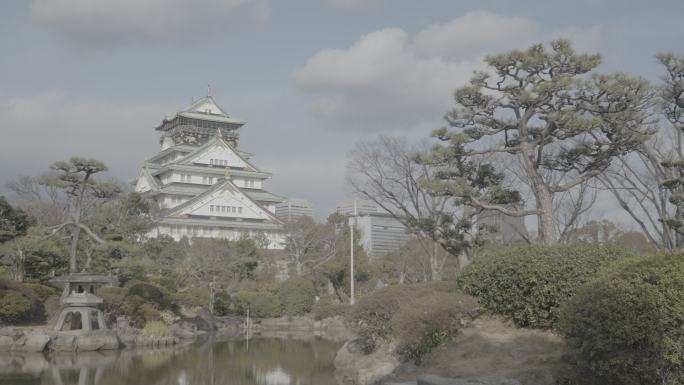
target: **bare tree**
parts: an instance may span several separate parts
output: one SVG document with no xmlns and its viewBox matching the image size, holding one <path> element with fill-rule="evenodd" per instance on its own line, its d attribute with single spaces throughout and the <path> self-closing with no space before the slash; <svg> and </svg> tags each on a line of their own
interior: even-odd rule
<svg viewBox="0 0 684 385">
<path fill-rule="evenodd" d="M 38 225 L 45 226 L 54 226 L 64 222 L 68 216 L 68 198 L 62 189 L 54 186 L 43 184 L 40 177 L 22 175 L 7 183 L 7 187 L 13 194 L 12 199 L 16 205 L 36 219 Z"/>
<path fill-rule="evenodd" d="M 599 190 L 588 183 L 584 183 L 569 190 L 561 193 L 554 198 L 555 206 L 557 231 L 560 242 L 568 242 L 569 238 L 568 235 L 574 230 L 583 225 L 590 210 L 594 205 L 598 196 Z"/>
<path fill-rule="evenodd" d="M 190 277 L 193 281 L 207 289 L 210 295 L 208 307 L 213 314 L 213 309 L 216 290 L 221 288 L 229 290 L 240 280 L 241 268 L 247 264 L 257 264 L 253 256 L 241 254 L 232 242 L 225 240 L 195 238 L 192 243 L 184 242 L 183 258 L 177 268 L 181 273 Z"/>
<path fill-rule="evenodd" d="M 658 133 L 642 143 L 638 152 L 621 156 L 600 178 L 603 187 L 611 193 L 623 210 L 631 216 L 651 243 L 668 251 L 683 247 L 684 215 L 684 146 L 683 141 L 684 129 L 684 58 L 668 54 L 661 54 L 656 57 L 666 70 L 659 93 L 660 105 L 656 112 L 660 122 Z"/>
<path fill-rule="evenodd" d="M 286 222 L 284 229 L 286 236 L 286 252 L 295 268 L 296 275 L 301 276 L 311 272 L 334 256 L 337 249 L 338 239 L 340 235 L 333 223 L 317 223 L 311 218 L 307 216 L 302 216 L 292 221 Z"/>
<path fill-rule="evenodd" d="M 432 280 L 440 280 L 449 254 L 458 256 L 460 266 L 465 266 L 468 262 L 468 251 L 474 240 L 472 221 L 477 212 L 463 206 L 459 200 L 447 195 L 434 194 L 423 186 L 436 180 L 440 169 L 427 162 L 418 162 L 415 158 L 416 152 L 425 152 L 426 148 L 420 145 L 412 147 L 402 138 L 381 136 L 376 141 L 360 142 L 350 154 L 348 164 L 348 183 L 358 195 L 373 202 L 390 214 L 417 236 L 417 240 L 428 259 L 429 273 Z"/>
</svg>

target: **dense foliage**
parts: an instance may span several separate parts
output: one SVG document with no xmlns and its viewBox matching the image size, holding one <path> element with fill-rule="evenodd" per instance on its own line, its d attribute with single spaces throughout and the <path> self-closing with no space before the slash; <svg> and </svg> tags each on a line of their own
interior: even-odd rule
<svg viewBox="0 0 684 385">
<path fill-rule="evenodd" d="M 127 287 L 105 287 L 98 290 L 98 295 L 104 299 L 105 308 L 105 312 L 111 314 L 127 316 L 137 327 L 142 327 L 147 323 L 153 321 L 160 321 L 162 318 L 161 312 L 167 310 L 171 310 L 176 308 L 176 304 L 173 302 L 171 294 L 163 287 L 150 283 L 134 281 Z"/>
<path fill-rule="evenodd" d="M 233 296 L 236 304 L 236 314 L 244 316 L 248 314 L 252 317 L 259 318 L 278 317 L 282 315 L 282 306 L 278 296 L 277 295 L 267 291 L 240 291 Z"/>
<path fill-rule="evenodd" d="M 316 290 L 311 280 L 304 278 L 290 278 L 281 284 L 278 289 L 278 297 L 283 307 L 283 311 L 285 315 L 293 316 L 302 315 L 310 312 L 316 300 Z"/>
<path fill-rule="evenodd" d="M 372 352 L 378 342 L 393 340 L 397 343 L 397 353 L 405 360 L 419 361 L 422 356 L 455 335 L 464 324 L 477 313 L 477 304 L 475 299 L 454 290 L 453 284 L 441 283 L 391 286 L 381 289 L 363 297 L 352 310 L 352 318 L 366 352 Z"/>
<path fill-rule="evenodd" d="M 558 246 L 526 246 L 501 248 L 486 251 L 471 264 L 457 279 L 458 286 L 465 292 L 478 298 L 481 305 L 488 310 L 511 318 L 517 325 L 544 328 L 551 327 L 558 321 L 560 305 L 575 294 L 580 286 L 591 279 L 602 267 L 623 258 L 626 252 L 617 247 L 586 244 L 575 244 Z"/>
<path fill-rule="evenodd" d="M 26 234 L 29 227 L 32 223 L 32 219 L 22 210 L 11 206 L 4 197 L 0 196 L 0 244 L 12 239 Z"/>
<path fill-rule="evenodd" d="M 340 303 L 333 295 L 324 295 L 312 307 L 312 314 L 316 320 L 320 320 L 328 318 L 340 316 L 341 317 L 345 317 L 349 315 L 351 308 L 350 304 Z"/>
<path fill-rule="evenodd" d="M 581 288 L 574 297 L 561 308 L 559 328 L 577 354 L 576 361 L 582 384 L 622 384 L 627 385 L 684 384 L 684 254 L 661 254 L 625 260 Z"/>
<path fill-rule="evenodd" d="M 42 303 L 42 295 L 46 293 L 47 289 L 39 295 L 30 288 L 18 282 L 8 279 L 0 278 L 0 324 L 14 324 L 37 323 L 45 321 L 45 312 Z"/>
</svg>

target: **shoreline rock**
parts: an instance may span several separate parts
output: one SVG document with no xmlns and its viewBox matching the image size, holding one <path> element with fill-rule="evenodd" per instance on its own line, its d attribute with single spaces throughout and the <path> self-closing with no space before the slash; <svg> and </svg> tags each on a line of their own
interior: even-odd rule
<svg viewBox="0 0 684 385">
<path fill-rule="evenodd" d="M 345 343 L 337 353 L 334 361 L 335 369 L 335 375 L 340 383 L 345 384 L 372 385 L 392 374 L 395 369 L 400 366 L 400 361 L 394 354 L 395 344 L 390 342 L 378 345 L 372 353 L 365 355 L 358 340 L 352 340 Z"/>
</svg>

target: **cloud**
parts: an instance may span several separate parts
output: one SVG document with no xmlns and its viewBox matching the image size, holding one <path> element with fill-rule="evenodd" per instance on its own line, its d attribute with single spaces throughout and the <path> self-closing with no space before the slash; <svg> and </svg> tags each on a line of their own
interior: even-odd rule
<svg viewBox="0 0 684 385">
<path fill-rule="evenodd" d="M 268 6 L 266 0 L 198 0 L 192 1 L 174 0 L 32 0 L 31 9 L 34 19 L 52 28 L 77 45 L 93 48 L 112 48 L 138 42 L 174 41 L 189 42 L 198 37 L 226 27 L 231 24 L 262 19 L 268 16 Z"/>
<path fill-rule="evenodd" d="M 54 162 L 74 156 L 82 156 L 103 160 L 109 167 L 111 176 L 127 181 L 134 177 L 143 160 L 154 154 L 158 148 L 157 133 L 152 129 L 164 115 L 173 109 L 155 104 L 120 104 L 88 99 L 73 99 L 59 91 L 47 91 L 28 96 L 5 98 L 0 97 L 0 118 L 2 135 L 12 140 L 0 140 L 0 176 L 5 179 L 0 181 L 0 185 L 18 175 L 37 175 L 48 170 L 48 166 Z"/>
<path fill-rule="evenodd" d="M 449 96 L 455 84 L 468 77 L 476 66 L 472 61 L 450 62 L 435 57 L 423 58 L 418 56 L 408 35 L 400 29 L 384 29 L 364 36 L 347 50 L 324 50 L 311 57 L 302 67 L 296 70 L 293 76 L 298 87 L 312 95 L 313 114 L 327 125 L 352 129 L 380 130 L 397 126 L 404 128 L 420 123 L 426 116 L 438 116 L 443 113 L 449 102 Z"/>
<path fill-rule="evenodd" d="M 292 74 L 296 87 L 308 97 L 312 113 L 322 126 L 334 129 L 376 131 L 405 130 L 419 126 L 436 126 L 444 114 L 452 105 L 452 94 L 455 88 L 468 82 L 474 69 L 484 69 L 483 57 L 488 54 L 526 48 L 532 43 L 549 40 L 553 34 L 544 35 L 536 21 L 524 17 L 506 16 L 484 11 L 476 11 L 467 13 L 448 22 L 428 26 L 413 36 L 401 29 L 393 28 L 379 30 L 363 36 L 347 49 L 325 49 L 313 55 Z M 555 35 L 568 34 L 579 38 L 582 48 L 599 39 L 601 28 L 582 29 L 569 27 L 558 31 Z"/>
<path fill-rule="evenodd" d="M 357 6 L 359 5 L 371 3 L 375 2 L 379 2 L 379 0 L 324 0 L 324 2 L 331 3 L 335 5 L 347 7 Z"/>
<path fill-rule="evenodd" d="M 473 11 L 446 23 L 432 25 L 419 32 L 415 39 L 415 46 L 418 53 L 425 57 L 443 57 L 449 60 L 464 60 L 497 51 L 504 51 L 514 46 L 525 46 L 533 43 L 538 33 L 538 26 L 528 18 L 513 16 L 504 16 L 482 11 Z"/>
</svg>

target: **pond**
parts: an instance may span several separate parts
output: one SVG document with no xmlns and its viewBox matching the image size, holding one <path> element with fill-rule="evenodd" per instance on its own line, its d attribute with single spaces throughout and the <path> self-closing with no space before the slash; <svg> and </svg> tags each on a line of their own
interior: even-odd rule
<svg viewBox="0 0 684 385">
<path fill-rule="evenodd" d="M 183 347 L 137 351 L 97 352 L 37 354 L 14 354 L 0 353 L 0 384 L 25 385 L 212 385 L 335 385 L 333 358 L 342 343 L 313 337 L 308 339 L 280 338 L 264 338 L 247 341 L 227 341 L 198 343 Z"/>
</svg>

